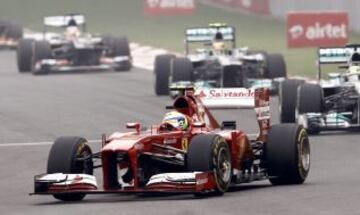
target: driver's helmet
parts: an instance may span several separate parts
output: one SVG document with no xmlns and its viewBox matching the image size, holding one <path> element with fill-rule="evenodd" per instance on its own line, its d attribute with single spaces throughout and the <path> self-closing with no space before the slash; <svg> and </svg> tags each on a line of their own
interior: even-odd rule
<svg viewBox="0 0 360 215">
<path fill-rule="evenodd" d="M 349 61 L 349 66 L 360 66 L 360 53 L 356 52 L 352 54 Z"/>
<path fill-rule="evenodd" d="M 170 125 L 175 128 L 177 128 L 181 130 L 185 130 L 188 128 L 189 124 L 187 117 L 183 114 L 176 111 L 173 111 L 166 113 L 164 118 L 162 122 Z"/>
<path fill-rule="evenodd" d="M 215 35 L 212 45 L 213 49 L 216 55 L 217 54 L 224 54 L 225 52 L 225 44 L 223 40 L 223 36 L 221 32 L 217 32 Z"/>
<path fill-rule="evenodd" d="M 75 20 L 73 19 L 71 19 L 68 23 L 68 24 L 65 30 L 65 36 L 67 40 L 74 40 L 78 38 L 79 36 L 80 38 L 81 33 L 79 29 Z"/>
</svg>

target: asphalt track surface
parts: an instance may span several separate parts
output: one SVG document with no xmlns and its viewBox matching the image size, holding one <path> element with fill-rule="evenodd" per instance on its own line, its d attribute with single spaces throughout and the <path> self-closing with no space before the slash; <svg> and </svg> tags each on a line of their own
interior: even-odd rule
<svg viewBox="0 0 360 215">
<path fill-rule="evenodd" d="M 196 199 L 191 195 L 151 196 L 117 195 L 101 195 L 87 196 L 83 201 L 74 203 L 64 203 L 56 200 L 49 196 L 28 196 L 28 193 L 33 191 L 33 175 L 44 172 L 51 141 L 62 135 L 80 135 L 92 140 L 100 139 L 102 133 L 110 133 L 116 130 L 124 130 L 124 123 L 128 121 L 140 120 L 145 124 L 157 123 L 166 111 L 163 107 L 172 103 L 168 97 L 156 97 L 153 92 L 153 77 L 152 72 L 134 68 L 131 72 L 118 73 L 112 72 L 69 74 L 59 74 L 36 77 L 29 74 L 18 74 L 15 63 L 15 53 L 3 50 L 0 54 L 0 179 L 0 213 L 5 215 L 16 214 L 38 215 L 43 214 L 106 214 L 185 215 L 200 214 L 207 215 L 236 214 L 274 214 L 279 215 L 300 214 L 333 215 L 346 214 L 353 215 L 360 214 L 360 168 L 360 134 L 352 133 L 335 133 L 311 137 L 312 164 L 310 173 L 305 185 L 274 187 L 268 181 L 252 184 L 246 184 L 231 190 L 223 196 L 200 199 Z M 222 119 L 238 119 L 240 127 L 246 127 L 249 132 L 255 132 L 254 112 L 222 111 L 215 114 Z M 276 123 L 276 97 L 272 102 L 272 117 Z M 95 150 L 99 148 L 99 144 L 90 143 Z"/>
</svg>

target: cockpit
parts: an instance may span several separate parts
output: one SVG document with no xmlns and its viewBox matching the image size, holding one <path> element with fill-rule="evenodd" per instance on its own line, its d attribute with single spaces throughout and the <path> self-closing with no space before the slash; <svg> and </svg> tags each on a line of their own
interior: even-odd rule
<svg viewBox="0 0 360 215">
<path fill-rule="evenodd" d="M 360 81 L 360 53 L 356 52 L 352 54 L 349 61 L 349 68 L 347 74 L 346 73 L 348 81 L 353 82 L 355 82 Z"/>
</svg>

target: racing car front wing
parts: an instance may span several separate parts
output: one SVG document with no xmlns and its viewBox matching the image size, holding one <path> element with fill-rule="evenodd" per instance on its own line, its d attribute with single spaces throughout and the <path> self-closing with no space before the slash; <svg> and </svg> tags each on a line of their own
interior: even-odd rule
<svg viewBox="0 0 360 215">
<path fill-rule="evenodd" d="M 104 57 L 100 59 L 100 64 L 96 65 L 71 65 L 71 62 L 65 59 L 44 59 L 37 62 L 35 66 L 35 70 L 38 71 L 45 70 L 48 72 L 58 72 L 79 71 L 91 71 L 108 70 L 115 69 L 115 68 L 123 66 L 130 63 L 131 65 L 131 57 L 127 56 L 119 56 L 112 58 Z"/>
<path fill-rule="evenodd" d="M 100 194 L 109 193 L 184 193 L 199 193 L 210 192 L 215 189 L 215 180 L 212 172 L 190 172 L 188 173 L 165 173 L 152 176 L 145 187 L 135 187 L 131 185 L 124 186 L 118 189 L 99 189 L 95 177 L 91 175 L 83 174 L 65 174 L 61 173 L 49 174 L 43 174 L 35 176 L 34 181 L 34 193 L 30 193 L 30 195 L 48 195 L 68 193 Z"/>
<path fill-rule="evenodd" d="M 316 131 L 320 132 L 320 131 L 343 130 L 360 129 L 360 123 L 355 123 L 351 121 L 353 113 L 351 112 L 345 112 L 339 113 L 333 112 L 335 113 L 325 113 L 327 114 L 319 113 L 312 113 L 300 114 L 297 118 L 298 124 L 300 124 L 309 131 Z"/>
</svg>

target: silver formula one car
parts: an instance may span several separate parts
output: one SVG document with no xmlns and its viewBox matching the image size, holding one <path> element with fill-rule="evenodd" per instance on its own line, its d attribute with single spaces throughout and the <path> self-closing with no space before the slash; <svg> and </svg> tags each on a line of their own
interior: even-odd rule
<svg viewBox="0 0 360 215">
<path fill-rule="evenodd" d="M 185 57 L 176 57 L 173 55 L 160 55 L 156 57 L 154 70 L 155 72 L 155 91 L 157 95 L 169 95 L 169 88 L 174 86 L 178 87 L 181 86 L 186 88 L 187 83 L 190 82 L 196 86 L 200 81 L 200 85 L 205 82 L 215 88 L 250 88 L 263 87 L 270 88 L 273 92 L 277 92 L 278 83 L 282 80 L 286 78 L 286 66 L 282 54 L 269 54 L 264 51 L 256 51 L 250 50 L 246 47 L 236 48 L 236 41 L 235 28 L 224 24 L 216 24 L 212 24 L 208 27 L 190 28 L 185 30 Z"/>
<path fill-rule="evenodd" d="M 34 38 L 21 39 L 18 44 L 17 57 L 19 72 L 25 72 L 30 71 L 34 74 L 46 74 L 52 72 L 80 71 L 99 70 L 103 70 L 112 69 L 116 71 L 127 71 L 131 69 L 132 65 L 132 59 L 128 41 L 126 37 L 116 37 L 93 35 L 86 33 L 85 16 L 77 14 L 73 15 L 44 17 L 44 31 L 42 39 Z M 47 30 L 49 27 L 65 29 L 63 33 L 52 33 Z"/>
<path fill-rule="evenodd" d="M 280 122 L 297 122 L 305 127 L 310 134 L 317 134 L 322 131 L 331 130 L 348 130 L 360 128 L 360 45 L 349 45 L 345 47 L 335 48 L 320 48 L 318 52 L 318 83 L 307 83 L 297 80 L 286 80 L 281 84 L 279 96 L 280 100 Z M 327 64 L 338 64 L 340 71 L 333 73 L 329 73 L 327 80 L 321 80 L 321 66 Z"/>
</svg>

